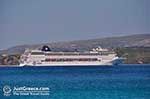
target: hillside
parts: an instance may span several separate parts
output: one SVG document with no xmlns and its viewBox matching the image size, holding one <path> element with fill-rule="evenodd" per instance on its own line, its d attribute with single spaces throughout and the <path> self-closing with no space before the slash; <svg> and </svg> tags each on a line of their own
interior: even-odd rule
<svg viewBox="0 0 150 99">
<path fill-rule="evenodd" d="M 19 54 L 23 53 L 26 48 L 34 49 L 38 49 L 42 47 L 43 45 L 47 45 L 51 47 L 50 48 L 54 51 L 59 51 L 57 50 L 66 51 L 72 51 L 76 49 L 80 51 L 87 50 L 89 50 L 95 47 L 100 46 L 104 48 L 115 48 L 122 47 L 120 48 L 125 47 L 150 47 L 150 34 L 138 34 L 134 35 L 125 36 L 115 37 L 102 38 L 94 39 L 84 40 L 72 41 L 64 42 L 48 43 L 41 44 L 29 45 L 21 45 L 9 48 L 10 49 L 0 51 L 0 54 Z"/>
</svg>

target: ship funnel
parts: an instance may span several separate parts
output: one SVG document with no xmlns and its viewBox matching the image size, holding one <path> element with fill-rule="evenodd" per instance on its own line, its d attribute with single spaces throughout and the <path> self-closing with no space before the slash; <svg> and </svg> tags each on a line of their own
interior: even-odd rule
<svg viewBox="0 0 150 99">
<path fill-rule="evenodd" d="M 51 51 L 51 50 L 48 46 L 44 45 L 42 48 L 42 51 Z"/>
</svg>

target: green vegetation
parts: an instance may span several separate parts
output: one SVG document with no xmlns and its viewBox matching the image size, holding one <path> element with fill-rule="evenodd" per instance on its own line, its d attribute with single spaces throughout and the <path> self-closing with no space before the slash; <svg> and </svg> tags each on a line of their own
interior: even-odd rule
<svg viewBox="0 0 150 99">
<path fill-rule="evenodd" d="M 145 64 L 149 64 L 150 62 L 150 47 L 129 47 L 127 48 L 116 48 L 115 51 L 119 57 L 121 57 L 125 58 L 125 59 L 124 63 L 129 64 L 140 64 L 144 63 Z"/>
<path fill-rule="evenodd" d="M 18 65 L 19 63 L 20 55 L 16 54 L 17 55 L 0 55 L 0 65 Z"/>
</svg>

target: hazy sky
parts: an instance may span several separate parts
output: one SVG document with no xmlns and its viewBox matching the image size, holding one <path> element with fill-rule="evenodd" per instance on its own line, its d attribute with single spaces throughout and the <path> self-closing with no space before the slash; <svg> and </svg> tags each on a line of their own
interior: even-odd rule
<svg viewBox="0 0 150 99">
<path fill-rule="evenodd" d="M 110 36 L 123 35 L 145 33 L 150 33 L 150 0 L 0 0 L 0 49 L 22 44 L 27 44 L 56 41 L 66 41 L 71 40 L 82 39 L 97 38 Z"/>
</svg>

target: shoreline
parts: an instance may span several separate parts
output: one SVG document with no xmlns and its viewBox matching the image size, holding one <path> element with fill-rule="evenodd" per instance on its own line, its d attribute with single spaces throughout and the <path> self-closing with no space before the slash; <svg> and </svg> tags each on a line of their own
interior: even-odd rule
<svg viewBox="0 0 150 99">
<path fill-rule="evenodd" d="M 101 66 L 97 65 L 85 65 L 87 66 L 77 65 L 78 66 L 73 65 L 67 66 L 69 65 L 65 66 L 26 66 L 12 65 L 0 65 L 0 68 L 11 67 L 111 67 L 116 66 L 114 67 L 119 66 L 127 66 L 127 65 L 132 67 L 133 65 L 136 66 L 141 66 L 139 65 L 146 66 L 150 66 L 150 64 L 120 64 L 118 65 L 99 65 Z"/>
</svg>

